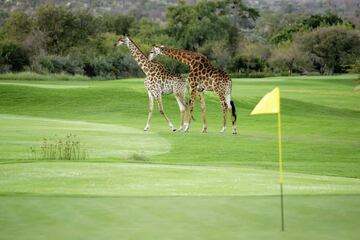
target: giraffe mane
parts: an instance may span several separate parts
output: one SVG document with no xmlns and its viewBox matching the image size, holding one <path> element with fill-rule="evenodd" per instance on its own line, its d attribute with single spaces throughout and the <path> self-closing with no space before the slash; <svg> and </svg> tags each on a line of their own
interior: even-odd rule
<svg viewBox="0 0 360 240">
<path fill-rule="evenodd" d="M 140 51 L 141 54 L 147 58 L 143 51 L 139 48 L 137 44 L 129 37 L 127 35 L 128 39 L 133 43 L 131 44 L 134 44 L 136 48 Z"/>
</svg>

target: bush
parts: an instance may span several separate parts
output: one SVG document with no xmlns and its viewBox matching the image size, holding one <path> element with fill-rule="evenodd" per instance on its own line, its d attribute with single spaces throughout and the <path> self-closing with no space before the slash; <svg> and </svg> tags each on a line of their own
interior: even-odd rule
<svg viewBox="0 0 360 240">
<path fill-rule="evenodd" d="M 90 77 L 94 77 L 102 79 L 115 79 L 115 78 L 143 76 L 141 69 L 139 68 L 137 64 L 129 53 L 123 53 L 119 51 L 115 51 L 107 55 L 97 55 L 94 53 L 83 53 L 78 55 L 77 58 L 81 57 L 83 61 L 83 70 L 85 75 Z"/>
<path fill-rule="evenodd" d="M 112 65 L 113 69 L 113 73 L 114 77 L 123 77 L 138 76 L 142 76 L 142 72 L 141 70 L 133 58 L 127 54 L 127 55 L 120 54 L 118 53 L 114 53 L 109 56 L 109 60 Z"/>
<path fill-rule="evenodd" d="M 360 59 L 359 59 L 352 65 L 351 66 L 351 72 L 356 73 L 360 73 Z"/>
<path fill-rule="evenodd" d="M 0 42 L 0 71 L 4 72 L 9 71 L 21 71 L 25 66 L 29 65 L 29 60 L 27 55 L 24 49 L 21 48 L 17 43 L 11 42 Z"/>
<path fill-rule="evenodd" d="M 31 67 L 32 70 L 38 73 L 66 73 L 74 75 L 77 74 L 83 74 L 83 63 L 75 59 L 72 59 L 68 56 L 64 57 L 60 56 L 48 55 L 44 55 L 42 56 L 38 56 L 34 61 Z"/>
</svg>

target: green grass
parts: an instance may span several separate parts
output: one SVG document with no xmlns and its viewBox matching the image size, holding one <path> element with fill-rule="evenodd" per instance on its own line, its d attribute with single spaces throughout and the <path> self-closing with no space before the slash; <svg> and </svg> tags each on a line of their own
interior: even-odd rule
<svg viewBox="0 0 360 240">
<path fill-rule="evenodd" d="M 87 77 L 82 75 L 78 75 L 58 74 L 47 74 L 49 75 L 40 74 L 32 72 L 22 72 L 18 73 L 8 73 L 0 74 L 0 80 L 14 80 L 19 81 L 23 80 L 28 81 L 46 81 L 50 80 L 63 81 L 76 81 L 87 80 L 91 79 Z"/>
<path fill-rule="evenodd" d="M 265 239 L 357 239 L 360 233 L 357 226 L 360 222 L 360 128 L 358 124 L 360 117 L 360 92 L 354 89 L 358 84 L 356 75 L 263 78 L 259 79 L 234 79 L 233 97 L 237 106 L 239 135 L 231 135 L 230 126 L 226 134 L 219 134 L 222 118 L 218 101 L 212 93 L 206 94 L 207 112 L 209 133 L 201 134 L 201 114 L 198 101 L 196 106 L 195 117 L 190 133 L 170 132 L 161 115 L 155 111 L 150 132 L 143 133 L 148 109 L 148 100 L 141 79 L 102 81 L 77 81 L 83 79 L 57 79 L 33 76 L 0 75 L 0 211 L 1 239 L 67 239 Z M 279 233 L 279 214 L 276 115 L 248 116 L 252 109 L 263 95 L 278 85 L 282 96 L 283 142 L 284 147 L 285 179 L 286 233 Z M 64 138 L 68 133 L 76 134 L 89 151 L 89 158 L 85 161 L 34 161 L 29 158 L 29 146 L 39 146 L 44 138 Z M 172 95 L 164 98 L 166 112 L 176 125 L 179 120 L 178 108 Z"/>
</svg>

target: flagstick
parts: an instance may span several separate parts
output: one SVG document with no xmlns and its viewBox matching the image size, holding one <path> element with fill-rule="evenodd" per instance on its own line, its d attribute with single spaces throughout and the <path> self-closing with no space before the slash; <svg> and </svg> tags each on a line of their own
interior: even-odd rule
<svg viewBox="0 0 360 240">
<path fill-rule="evenodd" d="M 284 231 L 284 213 L 283 194 L 283 171 L 282 152 L 282 140 L 281 125 L 280 106 L 280 93 L 279 96 L 279 102 L 278 121 L 278 146 L 279 154 L 278 152 L 279 160 L 279 168 L 280 174 L 279 178 L 280 188 L 281 206 L 281 228 L 283 233 Z"/>
<path fill-rule="evenodd" d="M 281 222 L 282 232 L 284 232 L 284 213 L 283 198 L 283 185 L 284 184 L 280 183 L 281 199 Z"/>
<path fill-rule="evenodd" d="M 270 92 L 265 95 L 259 102 L 255 107 L 251 113 L 251 115 L 262 114 L 272 114 L 277 113 L 278 115 L 278 148 L 279 154 L 278 152 L 279 160 L 279 168 L 280 172 L 279 177 L 280 188 L 281 212 L 281 229 L 283 233 L 284 231 L 284 213 L 283 190 L 283 172 L 282 149 L 282 141 L 281 127 L 280 104 L 280 89 L 277 87 Z"/>
</svg>

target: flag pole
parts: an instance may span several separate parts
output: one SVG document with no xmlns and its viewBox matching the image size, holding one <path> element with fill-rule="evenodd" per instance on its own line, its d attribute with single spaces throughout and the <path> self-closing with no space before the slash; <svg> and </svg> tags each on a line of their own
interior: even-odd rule
<svg viewBox="0 0 360 240">
<path fill-rule="evenodd" d="M 278 148 L 279 166 L 279 170 L 280 176 L 279 174 L 280 192 L 281 210 L 281 229 L 283 233 L 284 231 L 284 212 L 283 193 L 283 170 L 282 151 L 282 137 L 281 126 L 280 101 L 280 91 L 278 97 L 279 102 L 278 119 Z"/>
</svg>

